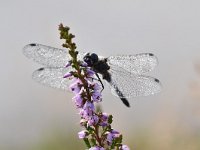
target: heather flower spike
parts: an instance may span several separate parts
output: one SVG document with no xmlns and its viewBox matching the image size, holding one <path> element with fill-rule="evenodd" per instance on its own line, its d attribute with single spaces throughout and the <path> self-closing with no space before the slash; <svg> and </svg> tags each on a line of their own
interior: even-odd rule
<svg viewBox="0 0 200 150">
<path fill-rule="evenodd" d="M 71 72 L 65 74 L 63 78 L 69 78 L 74 77 L 73 81 L 69 88 L 75 95 L 72 99 L 74 100 L 75 105 L 78 110 L 81 117 L 80 124 L 83 130 L 78 133 L 79 139 L 83 139 L 88 149 L 89 150 L 110 150 L 114 149 L 119 150 L 129 150 L 128 146 L 122 144 L 122 135 L 116 130 L 112 129 L 111 125 L 113 116 L 106 113 L 101 112 L 99 108 L 97 111 L 94 104 L 102 101 L 102 97 L 101 92 L 102 88 L 98 80 L 91 80 L 96 77 L 94 71 L 90 68 L 88 64 L 77 59 L 78 51 L 76 51 L 76 44 L 71 41 L 75 36 L 69 32 L 69 27 L 64 27 L 61 23 L 59 26 L 60 34 L 60 38 L 65 40 L 63 46 L 69 50 L 69 54 L 71 57 L 71 61 L 65 66 L 67 67 L 71 66 L 74 70 Z"/>
</svg>

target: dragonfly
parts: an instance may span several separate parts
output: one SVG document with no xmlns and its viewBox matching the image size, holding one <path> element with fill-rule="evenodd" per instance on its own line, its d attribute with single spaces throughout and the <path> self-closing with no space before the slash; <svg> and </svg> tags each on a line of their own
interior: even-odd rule
<svg viewBox="0 0 200 150">
<path fill-rule="evenodd" d="M 109 83 L 112 94 L 120 98 L 124 104 L 128 107 L 130 106 L 128 99 L 141 96 L 146 96 L 155 94 L 161 91 L 162 87 L 161 82 L 156 78 L 146 75 L 146 74 L 154 69 L 158 64 L 158 59 L 154 54 L 150 53 L 143 53 L 132 55 L 119 55 L 106 57 L 100 56 L 94 53 L 78 52 L 77 59 L 81 61 L 86 63 L 95 72 L 103 87 L 101 80 L 102 79 Z M 23 52 L 26 57 L 44 66 L 45 67 L 40 68 L 33 72 L 32 77 L 35 81 L 47 86 L 64 90 L 68 90 L 71 83 L 71 80 L 68 78 L 63 78 L 65 74 L 72 71 L 73 67 L 66 67 L 66 63 L 67 65 L 71 59 L 67 49 L 61 49 L 48 46 L 41 44 L 34 43 L 26 45 L 23 49 Z M 101 79 L 99 77 L 100 74 Z"/>
</svg>

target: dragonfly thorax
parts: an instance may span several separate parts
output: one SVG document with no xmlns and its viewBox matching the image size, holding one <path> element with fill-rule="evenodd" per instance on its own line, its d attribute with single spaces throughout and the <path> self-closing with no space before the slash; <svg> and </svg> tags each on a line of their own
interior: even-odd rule
<svg viewBox="0 0 200 150">
<path fill-rule="evenodd" d="M 89 67 L 91 67 L 96 63 L 99 61 L 98 55 L 94 53 L 89 54 L 91 53 L 87 53 L 84 57 L 83 59 L 85 63 L 86 62 Z"/>
</svg>

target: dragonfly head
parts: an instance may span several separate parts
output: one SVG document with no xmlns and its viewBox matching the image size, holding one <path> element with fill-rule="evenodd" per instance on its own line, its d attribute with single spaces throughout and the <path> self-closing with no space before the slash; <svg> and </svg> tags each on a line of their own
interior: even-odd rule
<svg viewBox="0 0 200 150">
<path fill-rule="evenodd" d="M 83 60 L 85 60 L 83 61 L 87 63 L 90 68 L 92 66 L 99 61 L 98 55 L 94 53 L 90 53 L 92 54 L 88 53 L 84 56 Z"/>
</svg>

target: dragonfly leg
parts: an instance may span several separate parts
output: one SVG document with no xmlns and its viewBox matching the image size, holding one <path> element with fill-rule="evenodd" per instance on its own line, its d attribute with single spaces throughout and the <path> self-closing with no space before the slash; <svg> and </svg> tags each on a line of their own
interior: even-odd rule
<svg viewBox="0 0 200 150">
<path fill-rule="evenodd" d="M 98 80 L 100 83 L 102 87 L 101 93 L 104 89 L 104 86 L 98 74 L 96 73 L 94 74 L 97 76 Z"/>
</svg>

